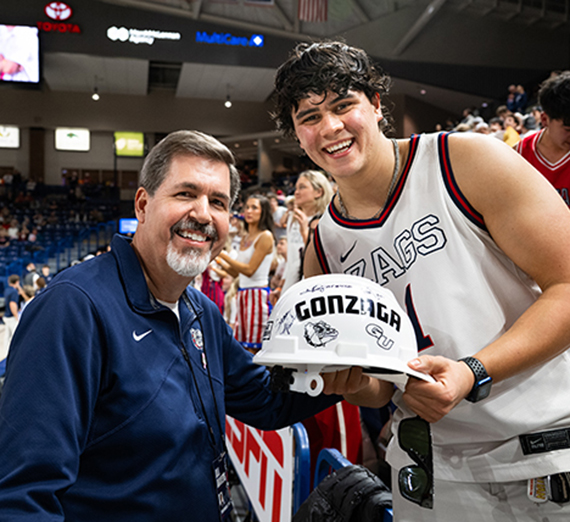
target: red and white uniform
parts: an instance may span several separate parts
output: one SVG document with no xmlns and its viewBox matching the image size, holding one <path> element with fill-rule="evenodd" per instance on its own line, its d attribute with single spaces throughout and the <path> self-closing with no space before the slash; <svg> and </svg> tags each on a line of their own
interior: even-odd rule
<svg viewBox="0 0 570 522">
<path fill-rule="evenodd" d="M 537 146 L 545 130 L 543 130 L 526 137 L 517 144 L 515 150 L 540 172 L 544 175 L 547 180 L 551 183 L 565 201 L 568 206 L 570 206 L 570 151 L 554 164 L 549 161 L 538 150 Z"/>
<path fill-rule="evenodd" d="M 502 335 L 540 295 L 539 287 L 505 255 L 488 233 L 483 218 L 468 202 L 456 183 L 448 151 L 448 133 L 413 136 L 403 173 L 380 216 L 372 220 L 353 220 L 342 217 L 331 203 L 315 231 L 315 250 L 324 273 L 346 273 L 366 277 L 390 289 L 411 318 L 415 328 L 419 351 L 432 355 L 442 355 L 454 360 L 472 355 Z M 565 352 L 547 363 L 493 385 L 490 397 L 476 404 L 463 401 L 440 421 L 432 425 L 435 478 L 445 480 L 463 482 L 499 482 L 525 479 L 570 470 L 570 449 L 553 451 L 541 454 L 523 455 L 518 435 L 570 427 L 570 410 L 566 393 L 570 386 L 570 355 Z M 399 448 L 396 436 L 388 449 L 388 460 L 395 470 L 410 464 L 410 458 Z M 393 397 L 398 407 L 393 428 L 395 434 L 402 416 L 414 415 L 404 406 L 399 389 Z"/>
<path fill-rule="evenodd" d="M 254 274 L 250 278 L 240 273 L 239 278 L 239 288 L 237 296 L 237 312 L 235 338 L 246 348 L 260 349 L 265 325 L 271 311 L 269 301 L 269 273 L 274 253 L 269 253 L 263 260 Z M 251 246 L 244 250 L 239 250 L 236 260 L 245 263 L 249 262 L 253 254 L 258 237 Z"/>
</svg>

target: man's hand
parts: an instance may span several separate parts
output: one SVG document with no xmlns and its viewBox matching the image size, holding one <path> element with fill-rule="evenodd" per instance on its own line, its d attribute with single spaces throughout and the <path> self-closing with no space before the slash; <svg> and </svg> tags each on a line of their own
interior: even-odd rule
<svg viewBox="0 0 570 522">
<path fill-rule="evenodd" d="M 465 363 L 456 361 L 440 356 L 433 356 L 425 355 L 412 360 L 407 364 L 414 370 L 429 374 L 435 379 L 436 383 L 428 383 L 419 379 L 409 378 L 403 398 L 407 406 L 418 415 L 430 423 L 436 422 L 447 414 L 468 395 L 474 384 L 474 374 Z"/>
<path fill-rule="evenodd" d="M 372 407 L 381 407 L 388 403 L 393 393 L 393 385 L 364 374 L 362 368 L 358 367 L 352 367 L 346 370 L 326 373 L 321 374 L 324 381 L 323 393 L 329 395 L 334 394 L 343 395 L 346 401 L 359 406 Z"/>
</svg>

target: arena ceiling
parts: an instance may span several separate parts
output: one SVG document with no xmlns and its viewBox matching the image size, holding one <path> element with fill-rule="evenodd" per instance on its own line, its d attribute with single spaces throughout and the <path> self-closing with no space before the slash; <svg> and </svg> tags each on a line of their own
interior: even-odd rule
<svg viewBox="0 0 570 522">
<path fill-rule="evenodd" d="M 568 67 L 569 0 L 328 0 L 328 19 L 323 22 L 299 21 L 299 0 L 274 0 L 267 5 L 259 5 L 260 0 L 96 0 L 100 2 L 148 11 L 151 21 L 153 12 L 245 31 L 258 32 L 290 39 L 292 48 L 295 42 L 339 37 L 351 44 L 363 47 L 393 75 L 395 91 L 423 99 L 427 103 L 459 113 L 463 107 L 480 103 L 506 88 L 507 82 L 532 81 L 551 69 Z M 129 58 L 63 53 L 48 53 L 45 59 L 44 76 L 51 90 L 88 91 L 93 89 L 93 77 L 99 78 L 99 90 L 110 93 L 143 95 L 153 91 L 171 91 L 176 97 L 224 100 L 229 94 L 234 101 L 265 101 L 270 97 L 275 68 L 185 61 L 180 63 Z M 533 52 L 524 52 L 521 41 L 533 46 Z"/>
</svg>

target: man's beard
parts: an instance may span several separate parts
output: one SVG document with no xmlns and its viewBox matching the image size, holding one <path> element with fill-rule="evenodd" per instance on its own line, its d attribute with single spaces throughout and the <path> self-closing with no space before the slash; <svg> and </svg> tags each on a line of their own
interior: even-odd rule
<svg viewBox="0 0 570 522">
<path fill-rule="evenodd" d="M 202 251 L 201 249 L 189 247 L 179 252 L 174 246 L 172 241 L 168 243 L 166 261 L 170 268 L 183 277 L 193 278 L 205 271 L 211 260 L 212 248 L 218 237 L 216 229 L 211 225 L 203 225 L 187 219 L 183 219 L 173 226 L 171 232 L 171 238 L 178 231 L 182 229 L 187 230 L 195 230 L 200 232 L 209 236 L 211 240 L 210 247 L 207 251 Z"/>
</svg>

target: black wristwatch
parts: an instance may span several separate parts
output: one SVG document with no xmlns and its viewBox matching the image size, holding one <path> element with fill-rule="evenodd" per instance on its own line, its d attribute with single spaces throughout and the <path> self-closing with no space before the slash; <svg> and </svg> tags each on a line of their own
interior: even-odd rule
<svg viewBox="0 0 570 522">
<path fill-rule="evenodd" d="M 477 359 L 473 357 L 466 357 L 459 360 L 466 364 L 472 371 L 475 377 L 475 382 L 469 394 L 467 395 L 466 400 L 474 403 L 487 398 L 490 393 L 492 381 L 492 379 L 488 374 L 483 364 Z"/>
</svg>

